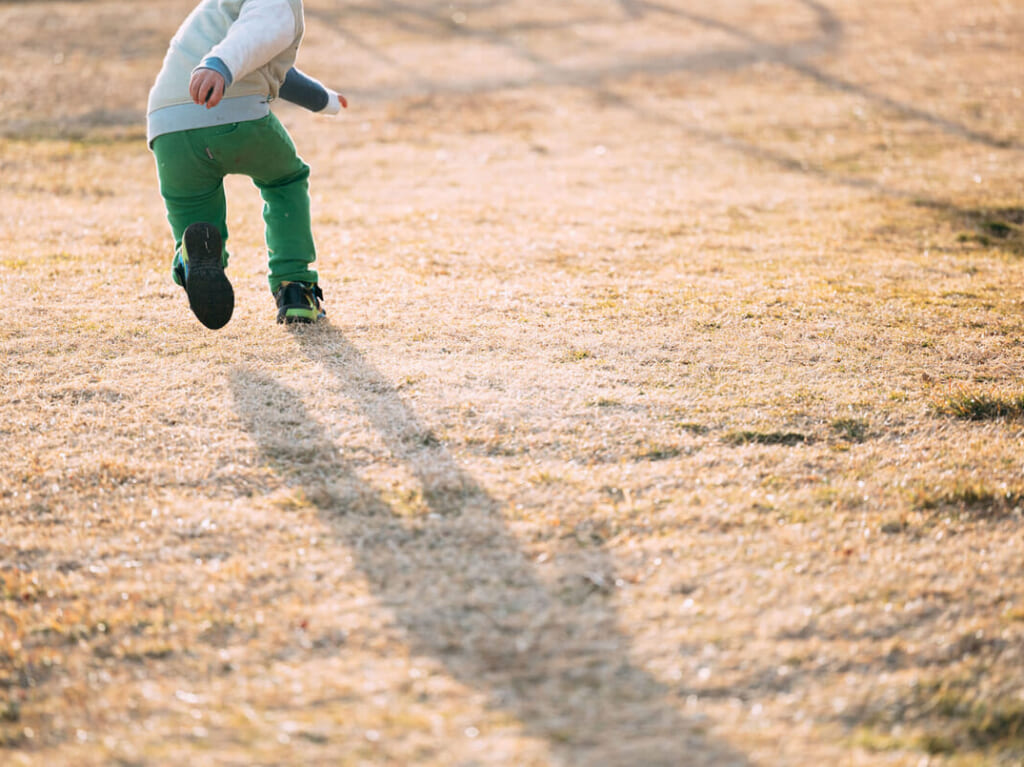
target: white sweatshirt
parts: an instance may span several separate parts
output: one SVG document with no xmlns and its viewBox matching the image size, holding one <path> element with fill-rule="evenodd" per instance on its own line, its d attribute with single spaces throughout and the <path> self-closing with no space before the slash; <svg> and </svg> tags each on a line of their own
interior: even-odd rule
<svg viewBox="0 0 1024 767">
<path fill-rule="evenodd" d="M 148 142 L 165 133 L 261 118 L 269 112 L 268 102 L 277 97 L 294 64 L 304 31 L 302 0 L 201 0 L 171 40 L 162 68 L 150 92 L 147 113 Z M 214 108 L 194 103 L 189 95 L 189 85 L 193 71 L 202 66 L 224 74 L 227 87 L 223 100 Z M 327 97 L 321 111 L 335 114 L 340 108 L 337 94 L 324 88 Z M 307 78 L 304 82 L 323 89 L 320 84 Z"/>
</svg>

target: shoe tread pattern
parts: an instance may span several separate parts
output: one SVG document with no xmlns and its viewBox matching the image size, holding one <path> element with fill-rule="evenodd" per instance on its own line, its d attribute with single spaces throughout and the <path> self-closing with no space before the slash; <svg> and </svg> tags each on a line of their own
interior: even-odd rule
<svg viewBox="0 0 1024 767">
<path fill-rule="evenodd" d="M 226 325 L 231 318 L 234 306 L 234 294 L 233 289 L 224 271 L 222 260 L 222 241 L 219 231 L 211 225 L 200 223 L 189 226 L 184 235 L 184 245 L 188 259 L 187 275 L 185 288 L 192 311 L 203 325 L 210 329 L 218 329 Z"/>
</svg>

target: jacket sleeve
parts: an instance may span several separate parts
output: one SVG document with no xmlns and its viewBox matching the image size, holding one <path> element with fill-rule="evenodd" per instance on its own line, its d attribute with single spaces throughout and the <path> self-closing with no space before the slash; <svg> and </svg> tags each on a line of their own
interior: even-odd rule
<svg viewBox="0 0 1024 767">
<path fill-rule="evenodd" d="M 218 59 L 230 72 L 229 82 L 240 80 L 268 62 L 291 45 L 294 41 L 297 32 L 294 15 L 288 0 L 246 0 L 242 6 L 237 20 L 231 25 L 225 38 L 208 53 L 207 60 Z"/>
<path fill-rule="evenodd" d="M 291 68 L 288 73 L 278 95 L 283 99 L 314 112 L 326 114 L 337 114 L 341 108 L 340 100 L 338 94 L 315 79 L 308 76 L 295 68 Z"/>
</svg>

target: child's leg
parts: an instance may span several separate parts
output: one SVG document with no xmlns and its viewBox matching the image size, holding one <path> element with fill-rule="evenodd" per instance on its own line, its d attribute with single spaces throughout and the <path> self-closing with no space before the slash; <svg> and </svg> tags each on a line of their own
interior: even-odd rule
<svg viewBox="0 0 1024 767">
<path fill-rule="evenodd" d="M 224 162 L 226 172 L 248 174 L 260 190 L 264 203 L 264 215 L 269 261 L 269 281 L 272 292 L 284 281 L 317 282 L 319 276 L 311 267 L 317 256 L 312 234 L 308 188 L 309 166 L 299 158 L 291 138 L 275 116 L 271 114 L 262 119 L 239 124 L 238 131 L 230 136 L 231 142 L 213 150 L 213 154 Z"/>
<path fill-rule="evenodd" d="M 156 160 L 161 194 L 165 203 L 168 219 L 175 242 L 175 258 L 180 254 L 183 234 L 190 224 L 201 222 L 212 224 L 219 230 L 223 244 L 227 242 L 226 203 L 223 185 L 223 173 L 218 164 L 211 160 L 201 148 L 197 152 L 196 141 L 198 132 L 183 131 L 160 136 L 154 141 L 153 150 Z M 221 260 L 226 266 L 228 255 L 225 248 Z"/>
<path fill-rule="evenodd" d="M 257 181 L 264 203 L 264 218 L 266 226 L 266 239 L 269 257 L 269 281 L 272 293 L 276 291 L 281 282 L 294 281 L 317 283 L 318 273 L 311 268 L 316 256 L 312 234 L 308 188 L 309 169 L 307 165 L 304 170 L 269 183 Z"/>
</svg>

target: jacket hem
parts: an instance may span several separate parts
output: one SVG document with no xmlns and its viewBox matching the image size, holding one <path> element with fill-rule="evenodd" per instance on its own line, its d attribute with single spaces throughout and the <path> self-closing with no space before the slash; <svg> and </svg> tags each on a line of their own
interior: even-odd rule
<svg viewBox="0 0 1024 767">
<path fill-rule="evenodd" d="M 200 128 L 204 128 L 259 119 L 269 114 L 270 109 L 267 97 L 263 95 L 255 95 L 230 98 L 222 100 L 218 106 L 211 109 L 191 102 L 163 107 L 150 112 L 147 117 L 147 142 L 151 147 L 153 140 L 163 134 Z"/>
</svg>

